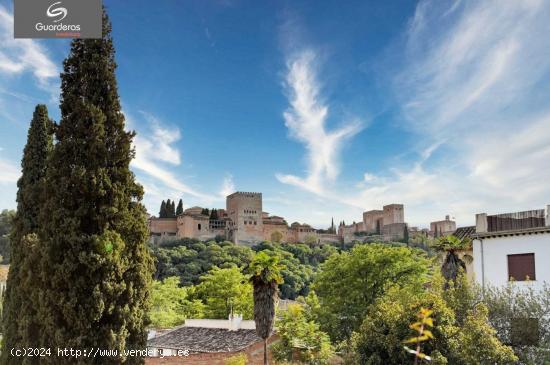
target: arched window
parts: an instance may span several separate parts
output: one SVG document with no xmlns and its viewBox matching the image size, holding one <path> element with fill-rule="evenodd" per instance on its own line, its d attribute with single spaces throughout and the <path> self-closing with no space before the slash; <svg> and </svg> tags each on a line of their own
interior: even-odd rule
<svg viewBox="0 0 550 365">
<path fill-rule="evenodd" d="M 198 227 L 199 232 L 201 229 L 201 225 L 199 222 Z"/>
</svg>

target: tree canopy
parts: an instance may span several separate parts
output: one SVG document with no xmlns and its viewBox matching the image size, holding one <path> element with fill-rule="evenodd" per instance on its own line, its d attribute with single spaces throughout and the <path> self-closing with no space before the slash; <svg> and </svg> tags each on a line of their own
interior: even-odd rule
<svg viewBox="0 0 550 365">
<path fill-rule="evenodd" d="M 330 334 L 331 338 L 338 341 L 348 338 L 352 332 L 359 328 L 371 304 L 393 286 L 410 286 L 419 287 L 426 282 L 429 264 L 422 251 L 403 247 L 394 247 L 383 244 L 362 244 L 354 247 L 351 251 L 334 254 L 323 264 L 312 285 L 319 299 L 320 307 L 318 314 L 321 329 Z"/>
</svg>

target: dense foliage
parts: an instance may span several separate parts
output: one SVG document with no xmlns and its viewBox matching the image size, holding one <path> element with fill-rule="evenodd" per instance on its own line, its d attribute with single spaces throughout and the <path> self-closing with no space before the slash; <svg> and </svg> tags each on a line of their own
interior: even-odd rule
<svg viewBox="0 0 550 365">
<path fill-rule="evenodd" d="M 218 243 L 213 241 L 203 242 L 193 239 L 184 239 L 176 241 L 170 242 L 163 246 L 155 246 L 150 249 L 156 261 L 156 271 L 153 277 L 157 280 L 162 280 L 171 276 L 176 276 L 180 278 L 180 284 L 184 286 L 197 285 L 200 281 L 200 277 L 210 271 L 213 267 L 226 268 L 234 266 L 242 268 L 249 264 L 252 259 L 253 251 L 249 248 L 245 246 L 239 246 L 227 241 Z"/>
<path fill-rule="evenodd" d="M 36 235 L 40 227 L 39 216 L 43 203 L 43 193 L 48 160 L 53 144 L 53 122 L 49 119 L 46 105 L 38 105 L 35 109 L 28 133 L 27 143 L 24 149 L 22 161 L 22 174 L 18 181 L 17 204 L 17 211 L 13 218 L 13 227 L 10 237 L 10 250 L 11 268 L 9 272 L 3 308 L 3 321 L 4 333 L 2 354 L 2 362 L 6 364 L 11 363 L 18 363 L 19 359 L 9 356 L 9 349 L 16 347 L 35 347 L 39 345 L 39 334 L 38 327 L 39 321 L 37 309 L 33 303 L 38 299 L 37 291 L 40 287 L 40 281 L 36 270 L 35 259 L 38 247 Z"/>
<path fill-rule="evenodd" d="M 444 280 L 437 276 L 428 290 L 420 290 L 409 287 L 393 287 L 369 308 L 360 328 L 352 335 L 348 350 L 347 363 L 366 365 L 398 364 L 410 362 L 410 355 L 403 350 L 403 340 L 410 337 L 411 330 L 409 324 L 416 320 L 416 313 L 422 308 L 431 308 L 434 326 L 430 329 L 434 338 L 423 343 L 421 351 L 431 356 L 433 365 L 513 364 L 517 359 L 511 348 L 502 344 L 497 338 L 495 330 L 489 325 L 487 307 L 476 300 L 476 296 L 464 278 L 457 279 L 459 285 L 455 286 L 452 282 L 448 289 L 444 290 Z"/>
<path fill-rule="evenodd" d="M 191 299 L 193 287 L 179 287 L 179 278 L 175 277 L 170 277 L 160 281 L 154 281 L 151 292 L 152 303 L 150 312 L 151 326 L 154 328 L 170 328 L 184 323 L 185 319 L 190 318 L 200 318 L 204 317 L 205 307 L 201 301 L 196 299 Z"/>
<path fill-rule="evenodd" d="M 40 271 L 44 278 L 40 295 L 40 303 L 42 346 L 54 348 L 101 348 L 106 350 L 143 349 L 146 345 L 147 314 L 149 307 L 149 289 L 152 279 L 153 264 L 146 245 L 148 234 L 144 207 L 141 203 L 143 191 L 129 167 L 134 154 L 132 146 L 133 132 L 127 132 L 118 94 L 115 72 L 114 48 L 109 18 L 103 14 L 103 37 L 99 39 L 73 39 L 61 76 L 61 119 L 56 131 L 56 142 L 49 163 L 51 167 L 46 173 L 45 194 L 46 200 L 42 208 L 40 237 L 43 247 Z M 111 357 L 101 359 L 103 364 L 142 363 L 143 359 L 135 357 Z M 73 358 L 53 356 L 41 359 L 42 363 L 63 364 L 74 364 Z M 81 362 L 98 361 L 90 359 Z"/>
<path fill-rule="evenodd" d="M 200 299 L 205 306 L 204 311 L 205 317 L 221 319 L 227 318 L 232 313 L 236 315 L 242 314 L 244 319 L 252 319 L 253 315 L 252 286 L 248 281 L 248 276 L 245 276 L 238 267 L 233 267 L 222 269 L 215 267 L 200 278 L 200 284 L 195 287 L 193 298 Z"/>
<path fill-rule="evenodd" d="M 284 282 L 279 286 L 281 299 L 294 299 L 308 294 L 310 285 L 314 278 L 320 264 L 339 249 L 329 244 L 313 246 L 302 244 L 282 244 L 265 242 L 252 248 L 236 245 L 232 242 L 224 241 L 217 243 L 215 241 L 203 242 L 193 239 L 182 239 L 175 241 L 167 242 L 159 246 L 154 246 L 150 249 L 157 262 L 156 266 L 155 279 L 160 280 L 172 276 L 180 276 L 180 284 L 186 286 L 199 284 L 199 278 L 214 267 L 227 268 L 234 266 L 243 268 L 249 265 L 255 252 L 266 251 L 273 255 L 279 256 L 281 263 L 284 267 L 281 272 Z"/>
<path fill-rule="evenodd" d="M 319 365 L 328 364 L 330 359 L 334 352 L 329 336 L 320 330 L 319 325 L 312 319 L 307 306 L 292 304 L 286 310 L 282 312 L 276 323 L 277 333 L 281 339 L 273 347 L 274 358 L 279 362 L 292 360 L 307 364 L 317 364 Z"/>
<path fill-rule="evenodd" d="M 429 264 L 422 251 L 403 247 L 394 247 L 382 244 L 365 244 L 356 246 L 349 252 L 344 252 L 333 255 L 321 266 L 321 270 L 314 282 L 313 287 L 319 299 L 320 306 L 317 315 L 322 330 L 328 333 L 334 341 L 340 341 L 350 337 L 352 332 L 359 328 L 371 304 L 393 286 L 403 287 L 408 286 L 419 288 L 426 282 Z"/>
<path fill-rule="evenodd" d="M 489 321 L 496 331 L 497 335 L 501 341 L 512 346 L 522 365 L 550 364 L 550 354 L 548 350 L 550 346 L 550 286 L 545 283 L 538 291 L 529 286 L 520 290 L 514 289 L 514 284 L 512 283 L 505 288 L 485 288 L 482 299 L 489 309 Z"/>
</svg>

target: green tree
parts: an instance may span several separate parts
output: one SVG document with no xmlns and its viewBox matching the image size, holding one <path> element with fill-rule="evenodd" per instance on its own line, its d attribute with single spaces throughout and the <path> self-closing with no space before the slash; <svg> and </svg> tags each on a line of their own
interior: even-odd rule
<svg viewBox="0 0 550 365">
<path fill-rule="evenodd" d="M 166 202 L 163 200 L 161 204 L 161 206 L 159 212 L 159 218 L 167 218 L 167 209 Z"/>
<path fill-rule="evenodd" d="M 483 302 L 489 309 L 489 321 L 494 328 L 499 339 L 503 342 L 511 345 L 522 364 L 530 365 L 550 363 L 550 355 L 547 350 L 550 346 L 550 308 L 550 287 L 546 282 L 538 290 L 530 286 L 518 290 L 516 283 L 511 283 L 504 287 L 485 287 L 483 291 Z"/>
<path fill-rule="evenodd" d="M 279 263 L 278 257 L 274 255 L 269 255 L 265 252 L 259 252 L 254 258 L 249 267 L 251 275 L 250 280 L 253 286 L 254 308 L 254 318 L 256 325 L 256 331 L 259 337 L 264 340 L 264 365 L 268 365 L 267 342 L 273 330 L 273 325 L 275 313 L 275 303 L 277 299 L 278 291 L 278 285 L 283 282 L 281 274 L 282 267 Z"/>
<path fill-rule="evenodd" d="M 151 292 L 152 304 L 150 312 L 151 326 L 155 328 L 170 328 L 182 324 L 188 318 L 200 318 L 204 317 L 205 305 L 199 300 L 190 300 L 191 296 L 189 292 L 193 290 L 192 287 L 179 287 L 179 277 L 169 277 L 161 281 L 154 281 Z"/>
<path fill-rule="evenodd" d="M 210 213 L 210 218 L 211 220 L 215 220 L 219 219 L 217 209 L 212 209 Z"/>
<path fill-rule="evenodd" d="M 201 299 L 205 304 L 205 316 L 209 318 L 220 319 L 224 319 L 228 318 L 230 314 L 242 314 L 244 319 L 248 319 L 252 318 L 253 310 L 252 286 L 248 281 L 248 277 L 245 276 L 238 267 L 233 267 L 222 269 L 215 267 L 200 278 L 201 282 L 196 288 L 195 298 Z"/>
<path fill-rule="evenodd" d="M 126 132 L 118 94 L 115 73 L 116 67 L 110 21 L 104 11 L 103 20 L 103 37 L 99 39 L 73 39 L 61 76 L 61 120 L 56 131 L 57 142 L 53 150 L 46 180 L 46 200 L 41 218 L 40 240 L 44 240 L 45 248 L 40 268 L 46 279 L 41 294 L 41 325 L 43 329 L 42 346 L 54 348 L 97 348 L 118 350 L 121 354 L 123 349 L 143 349 L 146 345 L 147 314 L 149 310 L 153 263 L 146 245 L 148 234 L 145 209 L 142 204 L 143 188 L 137 184 L 129 166 L 134 154 L 132 147 L 133 132 Z M 143 359 L 135 357 L 112 357 L 99 359 L 79 359 L 81 363 L 124 364 L 143 363 Z M 40 360 L 48 364 L 74 364 L 75 358 L 51 356 Z"/>
<path fill-rule="evenodd" d="M 340 341 L 349 337 L 351 333 L 359 328 L 367 312 L 369 306 L 387 290 L 393 286 L 407 286 L 412 285 L 419 288 L 426 280 L 429 264 L 423 251 L 402 247 L 394 247 L 383 244 L 364 244 L 355 246 L 351 251 L 332 255 L 323 265 L 313 284 L 313 288 L 318 296 L 321 305 L 318 314 L 318 321 L 321 325 L 321 329 L 329 334 L 333 340 Z"/>
<path fill-rule="evenodd" d="M 289 306 L 287 310 L 283 311 L 276 323 L 277 333 L 281 340 L 273 346 L 274 358 L 278 361 L 298 361 L 305 364 L 314 364 L 319 365 L 328 364 L 330 359 L 334 352 L 328 335 L 319 329 L 319 325 L 309 318 L 303 305 L 294 304 Z M 295 357 L 298 353 L 298 359 Z"/>
<path fill-rule="evenodd" d="M 48 116 L 46 105 L 36 105 L 28 132 L 27 143 L 24 149 L 22 161 L 22 175 L 18 181 L 17 204 L 17 211 L 13 219 L 13 229 L 11 233 L 11 263 L 7 281 L 4 305 L 3 317 L 4 335 L 2 353 L 3 363 L 20 363 L 21 359 L 11 357 L 9 350 L 15 347 L 37 347 L 39 343 L 39 320 L 35 304 L 37 299 L 37 290 L 41 287 L 39 275 L 33 270 L 31 280 L 24 280 L 29 273 L 26 269 L 33 269 L 28 265 L 35 253 L 30 251 L 37 249 L 36 236 L 32 238 L 26 236 L 37 232 L 39 228 L 39 214 L 42 206 L 43 198 L 44 183 L 47 167 L 47 162 L 53 146 L 52 123 Z M 25 244 L 32 239 L 34 244 Z"/>
<path fill-rule="evenodd" d="M 173 218 L 175 215 L 175 211 L 174 204 L 169 198 L 166 202 L 166 217 L 164 218 Z"/>
<path fill-rule="evenodd" d="M 182 214 L 183 214 L 183 203 L 181 198 L 178 203 L 178 205 L 176 209 L 176 216 L 178 216 Z"/>
<path fill-rule="evenodd" d="M 498 339 L 488 321 L 486 305 L 473 300 L 474 296 L 465 279 L 458 278 L 461 284 L 460 289 L 447 294 L 443 288 L 445 280 L 439 274 L 432 282 L 430 287 L 424 290 L 408 287 L 403 288 L 395 287 L 390 289 L 369 308 L 360 328 L 352 335 L 348 352 L 348 364 L 403 364 L 411 362 L 410 356 L 403 348 L 403 341 L 410 337 L 411 331 L 409 324 L 415 321 L 417 312 L 422 308 L 432 309 L 433 327 L 431 331 L 433 338 L 422 345 L 422 352 L 431 355 L 433 365 L 513 364 L 517 360 L 511 348 L 502 344 Z M 469 308 L 463 313 L 458 313 L 466 308 Z"/>
<path fill-rule="evenodd" d="M 455 281 L 459 274 L 460 269 L 466 271 L 466 264 L 463 260 L 459 258 L 457 251 L 466 249 L 471 247 L 471 242 L 468 238 L 460 239 L 452 235 L 441 236 L 433 243 L 433 247 L 444 256 L 441 268 L 441 272 L 444 278 L 448 281 L 450 280 Z M 465 255 L 465 258 L 473 259 L 469 255 Z"/>
</svg>

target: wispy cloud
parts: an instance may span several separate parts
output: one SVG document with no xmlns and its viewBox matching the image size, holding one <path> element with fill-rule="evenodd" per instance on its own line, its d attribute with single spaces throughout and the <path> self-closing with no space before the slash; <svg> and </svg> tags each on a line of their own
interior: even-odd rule
<svg viewBox="0 0 550 365">
<path fill-rule="evenodd" d="M 235 192 L 236 190 L 232 175 L 228 174 L 224 177 L 223 182 L 219 194 L 222 199 L 224 199 L 229 195 Z"/>
<path fill-rule="evenodd" d="M 339 173 L 339 154 L 344 143 L 360 131 L 362 127 L 361 122 L 357 119 L 343 123 L 340 127 L 329 131 L 326 125 L 329 111 L 328 106 L 323 102 L 319 83 L 316 74 L 318 65 L 315 52 L 311 50 L 305 50 L 289 58 L 285 85 L 288 94 L 290 106 L 284 113 L 285 124 L 289 131 L 291 137 L 304 144 L 307 151 L 307 176 L 304 178 L 292 175 L 276 174 L 279 181 L 289 184 L 320 194 L 326 190 L 326 184 L 334 182 Z"/>
<path fill-rule="evenodd" d="M 180 153 L 178 149 L 173 146 L 181 137 L 178 127 L 166 127 L 153 115 L 146 112 L 139 112 L 148 123 L 147 128 L 149 133 L 138 133 L 134 140 L 134 145 L 136 153 L 135 159 L 132 162 L 132 166 L 146 174 L 152 179 L 163 185 L 177 195 L 188 194 L 203 201 L 208 202 L 216 199 L 212 196 L 199 192 L 183 182 L 182 179 L 175 175 L 171 170 L 181 163 Z M 134 127 L 134 121 L 130 124 Z"/>
<path fill-rule="evenodd" d="M 44 88 L 49 86 L 50 79 L 59 75 L 59 71 L 56 65 L 51 59 L 46 48 L 41 45 L 38 41 L 30 39 L 13 39 L 13 15 L 4 7 L 0 4 L 0 73 L 9 74 L 19 74 L 26 71 L 30 71 Z"/>
<path fill-rule="evenodd" d="M 375 171 L 365 171 L 363 178 L 351 188 L 340 183 L 337 188 L 329 188 L 323 183 L 337 177 L 337 170 L 331 170 L 338 148 L 324 140 L 327 136 L 323 125 L 328 109 L 320 99 L 318 83 L 313 76 L 312 55 L 307 53 L 291 60 L 287 80 L 291 93 L 291 108 L 285 115 L 286 124 L 294 137 L 304 143 L 308 149 L 309 175 L 304 179 L 293 176 L 278 176 L 281 181 L 294 184 L 325 198 L 363 209 L 371 209 L 387 203 L 400 202 L 405 203 L 408 222 L 424 224 L 449 212 L 455 216 L 460 224 L 472 223 L 476 212 L 498 212 L 542 207 L 550 201 L 550 145 L 550 108 L 546 102 L 550 91 L 550 50 L 547 39 L 550 29 L 550 3 L 542 0 L 469 0 L 457 1 L 423 0 L 418 3 L 416 10 L 405 30 L 405 43 L 400 45 L 397 55 L 402 61 L 397 69 L 392 68 L 384 85 L 391 85 L 397 96 L 397 108 L 402 111 L 402 127 L 416 136 L 419 148 L 417 159 Z M 356 133 L 356 129 L 343 127 L 338 142 Z"/>
<path fill-rule="evenodd" d="M 472 222 L 474 213 L 482 211 L 503 211 L 541 207 L 550 200 L 550 186 L 544 182 L 550 180 L 549 156 L 550 124 L 550 108 L 541 96 L 550 93 L 550 50 L 547 45 L 547 36 L 550 32 L 550 3 L 543 1 L 438 1 L 426 0 L 419 3 L 407 31 L 407 43 L 402 72 L 395 80 L 394 85 L 406 122 L 420 136 L 426 148 L 413 168 L 393 170 L 386 179 L 379 179 L 361 192 L 362 204 L 397 199 L 410 205 L 416 222 L 427 221 L 433 212 L 451 211 L 462 222 Z M 442 146 L 448 152 L 443 160 L 425 165 L 433 152 Z"/>
</svg>

